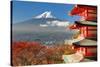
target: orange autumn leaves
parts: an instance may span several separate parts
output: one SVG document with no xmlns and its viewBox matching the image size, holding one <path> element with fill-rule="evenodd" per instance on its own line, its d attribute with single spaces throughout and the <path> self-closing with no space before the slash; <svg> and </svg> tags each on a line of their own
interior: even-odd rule
<svg viewBox="0 0 100 67">
<path fill-rule="evenodd" d="M 37 42 L 13 42 L 12 45 L 12 64 L 15 66 L 32 65 L 47 64 L 52 64 L 63 63 L 62 56 L 65 52 L 68 54 L 75 52 L 71 49 L 70 50 L 70 46 L 62 45 L 50 46 L 52 47 L 45 46 Z"/>
</svg>

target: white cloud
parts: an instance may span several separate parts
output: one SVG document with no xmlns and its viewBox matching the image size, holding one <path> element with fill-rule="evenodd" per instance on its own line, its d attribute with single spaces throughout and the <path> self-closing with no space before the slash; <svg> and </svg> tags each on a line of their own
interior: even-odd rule
<svg viewBox="0 0 100 67">
<path fill-rule="evenodd" d="M 40 24 L 40 27 L 48 27 L 48 25 L 46 24 Z"/>
<path fill-rule="evenodd" d="M 40 24 L 41 27 L 45 27 L 52 26 L 65 27 L 67 27 L 69 24 L 69 22 L 65 21 L 59 21 L 55 20 L 57 21 L 49 21 L 45 23 L 47 24 Z"/>
<path fill-rule="evenodd" d="M 54 21 L 50 22 L 47 22 L 48 25 L 55 26 L 65 27 L 69 25 L 69 22 L 63 21 Z"/>
</svg>

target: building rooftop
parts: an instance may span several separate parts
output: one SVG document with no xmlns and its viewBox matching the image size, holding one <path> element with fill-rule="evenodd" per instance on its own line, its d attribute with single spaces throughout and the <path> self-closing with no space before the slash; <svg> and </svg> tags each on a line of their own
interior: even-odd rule
<svg viewBox="0 0 100 67">
<path fill-rule="evenodd" d="M 87 47 L 92 46 L 97 46 L 97 41 L 88 39 L 84 39 L 78 42 L 73 43 L 74 45 L 81 46 L 89 46 Z"/>
<path fill-rule="evenodd" d="M 86 5 L 75 5 L 71 11 L 70 10 L 70 15 L 79 15 L 77 14 L 81 13 L 86 9 L 91 9 L 95 10 L 93 9 L 97 10 L 97 7 L 96 6 Z"/>
<path fill-rule="evenodd" d="M 91 26 L 97 26 L 97 22 L 87 21 L 76 21 L 75 23 L 80 25 Z"/>
</svg>

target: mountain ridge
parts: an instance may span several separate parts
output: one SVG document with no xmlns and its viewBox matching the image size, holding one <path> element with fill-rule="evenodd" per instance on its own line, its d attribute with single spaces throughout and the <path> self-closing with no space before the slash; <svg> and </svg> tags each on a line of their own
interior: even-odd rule
<svg viewBox="0 0 100 67">
<path fill-rule="evenodd" d="M 35 18 L 57 18 L 51 14 L 51 11 L 46 11 L 41 14 L 34 17 Z"/>
</svg>

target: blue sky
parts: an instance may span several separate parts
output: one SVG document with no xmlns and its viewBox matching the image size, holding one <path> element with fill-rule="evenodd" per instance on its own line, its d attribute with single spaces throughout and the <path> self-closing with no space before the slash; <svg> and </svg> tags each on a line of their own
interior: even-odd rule
<svg viewBox="0 0 100 67">
<path fill-rule="evenodd" d="M 79 20 L 79 16 L 69 16 L 68 14 L 70 11 L 74 6 L 73 4 L 64 4 L 50 3 L 36 2 L 32 2 L 18 1 L 13 1 L 13 5 L 12 8 L 13 14 L 12 12 L 13 16 L 13 23 L 15 23 L 23 21 L 28 19 L 32 19 L 31 18 L 36 16 L 46 11 L 51 11 L 52 15 L 53 15 L 58 18 L 65 20 L 67 20 L 71 22 L 74 22 L 75 20 Z"/>
</svg>

